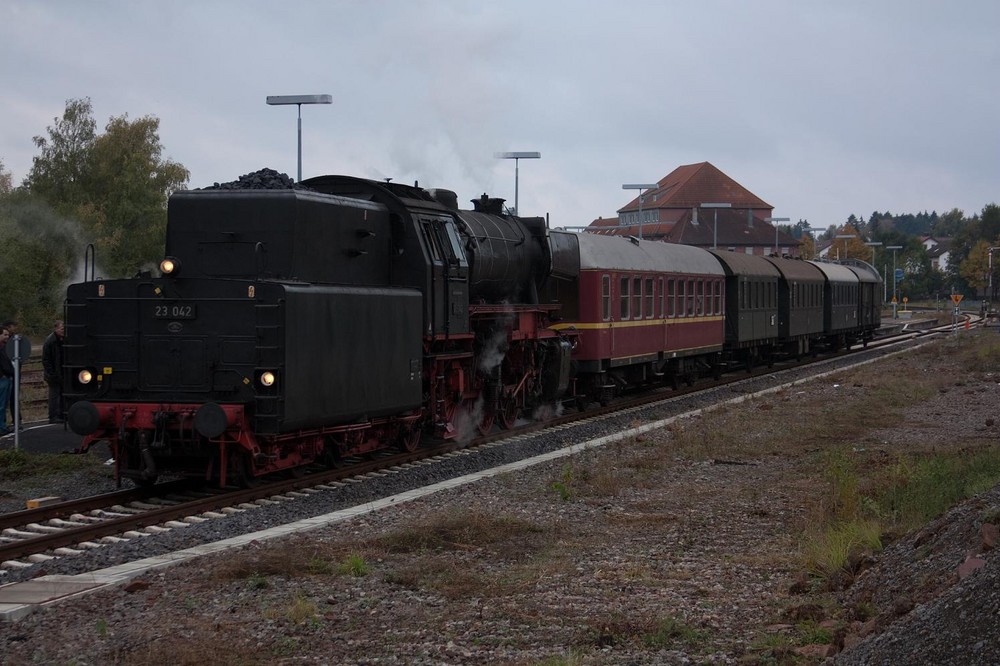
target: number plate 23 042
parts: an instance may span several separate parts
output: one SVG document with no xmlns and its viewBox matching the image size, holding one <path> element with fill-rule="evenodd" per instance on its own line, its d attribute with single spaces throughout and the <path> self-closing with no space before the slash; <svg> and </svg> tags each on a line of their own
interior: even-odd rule
<svg viewBox="0 0 1000 666">
<path fill-rule="evenodd" d="M 192 304 L 173 303 L 171 304 L 158 304 L 154 305 L 154 318 L 159 319 L 192 319 L 196 318 L 196 306 Z"/>
</svg>

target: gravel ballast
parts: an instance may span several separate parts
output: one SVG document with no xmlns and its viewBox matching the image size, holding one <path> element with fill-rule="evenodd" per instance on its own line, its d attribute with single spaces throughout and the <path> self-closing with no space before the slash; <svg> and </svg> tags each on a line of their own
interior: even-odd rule
<svg viewBox="0 0 1000 666">
<path fill-rule="evenodd" d="M 960 533 L 938 530 L 919 543 L 938 555 L 931 565 L 895 554 L 906 538 L 889 547 L 838 602 L 845 608 L 872 605 L 874 618 L 861 623 L 827 603 L 808 621 L 829 626 L 830 644 L 806 641 L 801 616 L 816 603 L 798 588 L 803 569 L 796 552 L 822 493 L 810 468 L 819 445 L 785 453 L 766 444 L 776 434 L 749 425 L 783 412 L 865 398 L 872 375 L 844 382 L 837 374 L 573 457 L 476 483 L 278 542 L 255 545 L 142 576 L 127 587 L 73 599 L 1 628 L 7 663 L 286 663 L 569 664 L 750 663 L 783 654 L 808 662 L 822 659 L 848 644 L 837 658 L 848 663 L 921 663 L 890 660 L 919 649 L 910 630 L 932 642 L 931 622 L 952 627 L 949 643 L 976 629 L 972 615 L 996 608 L 996 595 L 985 594 L 994 566 L 992 552 L 980 553 L 987 565 L 954 584 L 983 515 L 998 499 L 988 494 L 948 524 L 969 523 Z M 719 388 L 715 397 L 685 398 L 652 413 L 638 412 L 419 467 L 342 489 L 111 547 L 77 558 L 61 558 L 13 575 L 19 578 L 48 573 L 77 573 L 326 512 L 595 437 L 731 396 L 761 390 L 776 380 L 755 377 L 739 388 Z M 929 436 L 953 443 L 996 435 L 996 380 L 983 374 L 932 397 L 898 426 L 865 436 L 890 452 Z M 684 432 L 710 420 L 717 427 L 761 440 L 729 455 L 663 455 Z M 962 662 L 942 648 L 936 663 L 973 663 L 997 648 L 997 637 L 984 626 Z M 956 372 L 944 354 L 915 354 L 877 363 L 878 367 L 939 363 L 934 375 Z M 909 588 L 914 570 L 924 577 L 927 599 L 904 599 L 863 590 Z M 416 524 L 420 535 L 445 535 L 416 549 L 399 545 Z M 960 617 L 949 626 L 937 613 Z"/>
</svg>

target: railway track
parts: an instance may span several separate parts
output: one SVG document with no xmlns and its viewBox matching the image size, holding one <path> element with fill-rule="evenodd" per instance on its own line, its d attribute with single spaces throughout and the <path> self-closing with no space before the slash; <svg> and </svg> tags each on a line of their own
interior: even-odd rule
<svg viewBox="0 0 1000 666">
<path fill-rule="evenodd" d="M 508 439 L 523 437 L 542 431 L 567 428 L 575 424 L 647 408 L 711 389 L 717 389 L 746 380 L 747 372 L 735 372 L 709 384 L 697 384 L 677 390 L 661 389 L 637 397 L 620 400 L 602 408 L 558 416 L 513 430 L 494 433 L 465 442 L 450 442 L 409 452 L 381 456 L 373 460 L 352 460 L 342 468 L 310 472 L 299 478 L 288 478 L 270 481 L 248 489 L 209 489 L 184 480 L 64 502 L 0 515 L 0 571 L 22 569 L 60 557 L 72 557 L 103 546 L 134 539 L 141 539 L 277 504 L 330 491 L 377 476 L 383 476 L 450 457 L 504 444 Z M 858 354 L 875 354 L 914 339 L 953 330 L 949 324 L 924 330 L 905 331 L 873 342 Z M 758 378 L 818 363 L 814 358 L 799 362 L 784 362 L 753 374 Z M 848 356 L 848 351 L 819 359 L 819 364 Z"/>
</svg>

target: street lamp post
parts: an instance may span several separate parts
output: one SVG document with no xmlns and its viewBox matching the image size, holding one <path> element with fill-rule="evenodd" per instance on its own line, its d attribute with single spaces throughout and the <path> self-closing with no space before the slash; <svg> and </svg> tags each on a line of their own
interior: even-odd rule
<svg viewBox="0 0 1000 666">
<path fill-rule="evenodd" d="M 893 308 L 893 319 L 897 319 L 897 286 L 896 263 L 896 251 L 902 248 L 904 246 L 894 245 L 892 246 L 886 246 L 886 250 L 893 250 L 893 298 L 892 302 Z"/>
<path fill-rule="evenodd" d="M 717 213 L 720 208 L 728 209 L 732 208 L 732 203 L 702 203 L 699 207 L 704 208 L 714 209 L 713 243 L 713 249 L 717 249 Z"/>
<path fill-rule="evenodd" d="M 289 95 L 267 96 L 266 101 L 267 105 L 296 105 L 298 108 L 298 121 L 297 126 L 298 130 L 297 143 L 297 182 L 301 182 L 302 178 L 302 130 L 301 107 L 304 104 L 332 104 L 332 95 L 328 94 L 321 94 L 317 95 Z"/>
<path fill-rule="evenodd" d="M 992 261 L 992 255 L 994 250 L 1000 249 L 1000 247 L 988 247 L 988 288 L 984 312 L 984 316 L 988 317 L 989 315 L 990 302 L 993 294 L 992 287 L 993 276 Z"/>
<path fill-rule="evenodd" d="M 872 249 L 872 266 L 877 272 L 876 257 L 876 246 L 881 246 L 884 244 L 881 242 L 876 242 L 865 242 L 865 246 L 870 246 Z M 885 290 L 884 292 L 883 299 L 883 304 L 885 300 Z"/>
<path fill-rule="evenodd" d="M 844 251 L 845 259 L 847 258 L 847 239 L 851 239 L 857 237 L 853 234 L 836 234 L 835 239 L 845 239 L 844 247 Z M 840 261 L 839 248 L 838 253 L 837 260 Z"/>
<path fill-rule="evenodd" d="M 778 244 L 778 225 L 775 223 L 782 222 L 789 222 L 791 218 L 785 217 L 766 217 L 763 221 L 770 223 L 774 226 L 775 232 L 775 255 L 779 257 Z"/>
<path fill-rule="evenodd" d="M 500 159 L 513 159 L 515 162 L 515 188 L 514 215 L 519 215 L 518 198 L 519 194 L 518 190 L 519 170 L 519 159 L 540 159 L 540 152 L 530 151 L 521 151 L 519 152 L 496 152 L 493 157 Z"/>
<path fill-rule="evenodd" d="M 643 224 L 642 212 L 643 198 L 645 190 L 655 189 L 659 186 L 656 182 L 651 184 L 622 184 L 622 190 L 639 190 L 639 236 L 638 234 L 639 240 L 643 238 L 642 228 Z"/>
</svg>

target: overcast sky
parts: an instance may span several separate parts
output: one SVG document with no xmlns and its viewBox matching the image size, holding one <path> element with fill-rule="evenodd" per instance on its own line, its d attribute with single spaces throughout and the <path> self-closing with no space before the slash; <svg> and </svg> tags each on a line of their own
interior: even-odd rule
<svg viewBox="0 0 1000 666">
<path fill-rule="evenodd" d="M 496 151 L 540 151 L 542 159 L 520 161 L 520 209 L 526 215 L 550 214 L 552 226 L 575 226 L 613 215 L 635 195 L 620 188 L 623 183 L 655 182 L 680 165 L 708 161 L 774 207 L 774 214 L 826 228 L 856 214 L 962 210 L 969 216 L 1000 200 L 1000 3 L 995 0 L 682 1 L 410 0 L 287 0 L 0 0 L 0 159 L 19 185 L 37 152 L 31 137 L 44 135 L 70 99 L 90 97 L 99 130 L 114 116 L 159 117 L 163 156 L 189 168 L 192 189 L 268 167 L 296 176 L 296 108 L 265 105 L 267 95 L 332 94 L 333 105 L 303 107 L 303 177 L 332 173 L 409 182 L 455 190 L 463 203 L 486 192 L 514 201 L 514 163 L 493 158 Z"/>
</svg>

